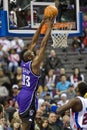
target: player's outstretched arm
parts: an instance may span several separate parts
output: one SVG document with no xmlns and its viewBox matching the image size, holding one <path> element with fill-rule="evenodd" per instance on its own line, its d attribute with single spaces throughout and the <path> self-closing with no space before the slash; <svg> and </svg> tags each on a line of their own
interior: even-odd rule
<svg viewBox="0 0 87 130">
<path fill-rule="evenodd" d="M 62 113 L 65 112 L 65 111 L 70 109 L 71 108 L 73 112 L 80 112 L 82 109 L 82 104 L 79 98 L 74 98 L 72 99 L 66 104 L 58 108 L 57 108 L 56 112 L 58 113 Z"/>
<path fill-rule="evenodd" d="M 49 19 L 48 20 L 48 28 L 44 37 L 41 43 L 41 45 L 38 53 L 34 59 L 32 66 L 33 66 L 33 72 L 37 74 L 39 70 L 40 65 L 43 60 L 46 47 L 48 40 L 50 36 L 51 30 L 53 26 L 54 20 L 56 18 L 53 17 Z"/>
<path fill-rule="evenodd" d="M 51 30 L 52 29 L 55 17 L 52 17 L 48 19 L 48 28 L 44 37 L 41 43 L 40 49 L 41 51 L 42 54 L 42 52 L 46 47 L 48 40 L 50 36 Z"/>
<path fill-rule="evenodd" d="M 46 16 L 45 18 L 44 16 L 40 24 L 33 37 L 32 40 L 31 44 L 29 46 L 29 50 L 33 51 L 33 50 L 35 47 L 37 43 L 38 39 L 40 35 L 41 29 L 46 20 Z"/>
</svg>

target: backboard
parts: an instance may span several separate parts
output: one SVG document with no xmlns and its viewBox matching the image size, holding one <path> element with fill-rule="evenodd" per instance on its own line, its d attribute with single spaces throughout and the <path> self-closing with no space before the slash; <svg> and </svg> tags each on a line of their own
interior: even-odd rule
<svg viewBox="0 0 87 130">
<path fill-rule="evenodd" d="M 7 19 L 4 16 L 5 20 L 2 20 L 6 22 L 6 19 L 7 21 L 7 26 L 8 34 L 10 35 L 27 36 L 32 36 L 35 32 L 41 21 L 44 13 L 44 8 L 49 5 L 55 5 L 55 4 L 54 0 L 28 0 L 23 0 L 21 3 L 21 0 L 3 0 L 3 8 L 7 13 Z M 57 32 L 69 31 L 69 35 L 72 36 L 74 36 L 81 35 L 82 29 L 82 15 L 79 9 L 79 0 L 75 0 L 71 1 L 72 0 L 66 0 L 66 5 L 64 5 L 65 1 L 65 0 L 60 0 L 59 11 L 59 13 L 55 20 L 55 23 L 70 23 L 72 26 L 71 32 L 70 30 L 57 30 Z"/>
</svg>

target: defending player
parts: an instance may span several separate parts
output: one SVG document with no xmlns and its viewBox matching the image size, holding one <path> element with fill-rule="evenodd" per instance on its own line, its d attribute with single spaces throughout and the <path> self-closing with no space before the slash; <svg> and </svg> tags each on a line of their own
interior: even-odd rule
<svg viewBox="0 0 87 130">
<path fill-rule="evenodd" d="M 87 130 L 87 99 L 84 98 L 84 97 L 87 92 L 87 84 L 83 82 L 81 82 L 81 84 L 80 82 L 76 88 L 76 93 L 77 97 L 73 99 L 72 99 L 65 105 L 59 108 L 56 109 L 57 113 L 60 113 L 66 111 L 68 109 L 70 109 L 70 123 L 72 130 Z"/>
<path fill-rule="evenodd" d="M 27 50 L 23 51 L 22 56 L 22 63 L 21 61 L 22 73 L 23 78 L 22 81 L 22 88 L 19 94 L 18 95 L 17 99 L 19 107 L 19 113 L 22 120 L 22 130 L 33 130 L 35 129 L 31 126 L 34 126 L 34 120 L 36 112 L 36 93 L 38 85 L 38 81 L 40 76 L 39 75 L 39 70 L 41 62 L 43 61 L 44 55 L 46 48 L 46 47 L 50 34 L 54 21 L 54 17 L 48 19 L 44 18 L 43 19 L 33 38 L 32 41 L 32 42 Z M 43 25 L 47 20 L 48 22 L 48 28 L 44 37 L 41 43 L 38 54 L 34 55 L 34 52 L 33 52 L 40 34 L 41 29 Z"/>
</svg>

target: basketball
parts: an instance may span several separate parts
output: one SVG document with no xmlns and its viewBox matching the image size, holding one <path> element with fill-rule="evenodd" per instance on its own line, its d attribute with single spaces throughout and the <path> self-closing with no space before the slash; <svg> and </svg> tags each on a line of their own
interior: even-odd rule
<svg viewBox="0 0 87 130">
<path fill-rule="evenodd" d="M 58 14 L 58 10 L 55 6 L 51 5 L 50 5 L 46 7 L 44 11 L 44 16 L 47 17 L 55 16 L 55 18 Z"/>
</svg>

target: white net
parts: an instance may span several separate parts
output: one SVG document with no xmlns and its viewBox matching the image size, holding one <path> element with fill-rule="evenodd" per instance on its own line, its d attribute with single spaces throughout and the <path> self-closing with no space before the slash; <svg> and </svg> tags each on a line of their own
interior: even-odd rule
<svg viewBox="0 0 87 130">
<path fill-rule="evenodd" d="M 66 48 L 68 46 L 67 43 L 68 38 L 71 28 L 72 28 L 71 25 L 66 28 L 66 26 L 59 29 L 61 29 L 60 32 L 56 30 L 58 29 L 53 29 L 51 32 L 51 37 L 53 42 L 52 46 L 55 48 L 59 47 L 62 48 Z M 65 30 L 69 30 L 70 31 L 65 31 Z M 61 32 L 62 29 L 64 31 Z"/>
<path fill-rule="evenodd" d="M 53 42 L 52 46 L 55 48 L 58 47 L 62 48 L 66 48 L 67 46 L 67 41 L 69 33 L 65 32 L 67 33 L 54 33 L 52 29 L 51 36 Z"/>
</svg>

